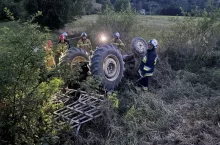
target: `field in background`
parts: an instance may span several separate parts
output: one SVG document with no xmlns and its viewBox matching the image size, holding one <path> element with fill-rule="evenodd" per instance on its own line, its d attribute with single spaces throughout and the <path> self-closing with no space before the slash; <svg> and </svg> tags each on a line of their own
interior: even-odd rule
<svg viewBox="0 0 220 145">
<path fill-rule="evenodd" d="M 135 37 L 137 36 L 142 37 L 147 40 L 154 38 L 159 39 L 161 32 L 165 33 L 170 31 L 170 29 L 175 22 L 173 21 L 176 17 L 172 16 L 147 16 L 139 15 L 139 23 L 138 21 L 135 30 L 132 32 L 131 37 Z M 82 16 L 82 18 L 78 20 L 68 24 L 67 23 L 64 29 L 56 30 L 55 31 L 50 34 L 52 34 L 52 38 L 50 38 L 56 42 L 58 38 L 59 34 L 65 31 L 68 32 L 69 35 L 73 35 L 68 38 L 72 38 L 79 37 L 81 33 L 81 32 L 86 31 L 87 26 L 93 24 L 91 23 L 95 23 L 98 17 L 98 15 L 85 15 L 87 16 Z M 16 23 L 12 22 L 0 22 L 0 28 L 2 28 L 5 26 L 6 26 L 12 29 L 16 29 L 18 27 Z M 70 42 L 72 46 L 75 46 L 76 44 L 77 39 L 71 39 Z M 90 35 L 90 37 L 94 37 L 96 36 Z M 179 18 L 184 18 L 182 17 L 178 17 Z M 118 30 L 119 32 L 121 31 L 119 30 Z M 122 40 L 124 39 L 122 38 L 121 38 Z"/>
<path fill-rule="evenodd" d="M 146 40 L 148 40 L 154 38 L 159 40 L 161 35 L 161 33 L 166 34 L 168 32 L 170 32 L 170 29 L 175 22 L 174 19 L 177 19 L 175 18 L 181 19 L 185 17 L 169 16 L 147 16 L 139 15 L 139 20 L 134 30 L 130 35 L 132 36 L 130 37 L 142 37 Z M 69 33 L 71 35 L 73 35 L 69 37 L 72 38 L 79 37 L 81 33 L 81 32 L 86 31 L 89 25 L 96 22 L 98 15 L 87 15 L 85 16 L 84 16 L 80 19 L 71 23 L 68 24 L 67 23 L 65 28 L 58 31 L 56 31 L 55 35 L 52 35 L 57 37 L 58 33 L 61 33 L 65 31 Z M 77 39 L 72 39 L 70 42 L 72 46 L 75 46 L 77 42 L 76 43 Z M 90 38 L 92 37 L 96 37 L 96 34 L 91 34 L 93 35 L 88 34 Z M 123 36 L 121 39 L 123 40 Z M 119 31 L 120 33 L 120 30 L 116 30 Z"/>
<path fill-rule="evenodd" d="M 135 36 L 139 36 L 142 37 L 146 39 L 155 38 L 158 36 L 161 31 L 165 31 L 166 32 L 170 31 L 171 26 L 176 22 L 172 21 L 177 17 L 171 16 L 144 16 L 140 15 L 142 16 L 138 16 L 140 21 L 138 23 L 137 21 L 137 26 L 136 31 L 131 35 Z M 98 17 L 98 15 L 86 15 L 88 16 L 83 16 L 82 19 L 75 21 L 66 25 L 65 29 L 60 30 L 62 31 L 66 31 L 73 35 L 80 34 L 81 32 L 86 30 L 86 27 L 92 23 L 95 23 Z M 184 18 L 182 17 L 178 17 L 179 18 Z M 119 30 L 118 30 L 119 32 L 121 31 Z"/>
</svg>

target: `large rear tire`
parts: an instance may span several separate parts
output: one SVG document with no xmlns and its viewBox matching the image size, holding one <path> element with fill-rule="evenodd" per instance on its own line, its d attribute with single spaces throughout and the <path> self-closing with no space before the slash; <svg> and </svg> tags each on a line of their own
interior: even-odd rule
<svg viewBox="0 0 220 145">
<path fill-rule="evenodd" d="M 63 80 L 66 80 L 66 84 L 69 88 L 78 89 L 80 86 L 81 85 L 77 82 L 81 82 L 83 81 L 87 78 L 89 70 L 89 57 L 88 53 L 84 50 L 79 48 L 70 48 L 70 49 L 66 51 L 64 55 L 61 59 L 60 65 L 61 67 L 61 73 L 65 79 Z M 76 77 L 74 77 L 78 75 L 80 76 Z M 75 72 L 78 72 L 76 75 Z M 67 78 L 70 77 L 72 78 Z"/>
<path fill-rule="evenodd" d="M 101 82 L 104 88 L 109 91 L 114 89 L 120 82 L 123 76 L 124 68 L 124 62 L 121 53 L 112 45 L 103 45 L 94 51 L 94 54 L 91 60 L 91 71 L 92 75 L 97 76 L 101 78 Z"/>
<path fill-rule="evenodd" d="M 72 66 L 77 64 L 78 63 L 89 63 L 89 57 L 88 53 L 84 50 L 80 48 L 70 48 L 65 54 L 62 58 L 60 64 L 66 63 L 64 64 L 69 64 L 71 67 L 72 69 Z"/>
</svg>

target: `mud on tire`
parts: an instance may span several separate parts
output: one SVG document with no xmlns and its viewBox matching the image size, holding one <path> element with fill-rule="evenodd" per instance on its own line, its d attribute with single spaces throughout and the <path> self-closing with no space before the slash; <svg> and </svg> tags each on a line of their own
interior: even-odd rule
<svg viewBox="0 0 220 145">
<path fill-rule="evenodd" d="M 112 45 L 103 45 L 98 48 L 95 51 L 91 61 L 91 71 L 92 75 L 97 76 L 101 78 L 101 82 L 104 88 L 108 90 L 113 90 L 118 85 L 121 80 L 123 76 L 124 68 L 124 62 L 121 54 L 117 49 L 117 48 Z"/>
</svg>

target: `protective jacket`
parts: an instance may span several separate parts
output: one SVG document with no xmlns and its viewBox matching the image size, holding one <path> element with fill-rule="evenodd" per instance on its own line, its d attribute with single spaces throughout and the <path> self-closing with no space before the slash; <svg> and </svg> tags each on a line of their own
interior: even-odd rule
<svg viewBox="0 0 220 145">
<path fill-rule="evenodd" d="M 67 45 L 68 50 L 70 48 L 70 44 L 69 40 L 65 39 L 64 40 L 64 41 Z M 58 43 L 58 44 L 62 43 L 60 39 Z"/>
<path fill-rule="evenodd" d="M 154 72 L 154 68 L 156 64 L 157 60 L 157 56 L 155 48 L 152 49 L 147 51 L 147 52 L 146 56 L 144 56 L 140 65 L 139 72 L 140 76 L 143 77 L 152 76 Z"/>
<path fill-rule="evenodd" d="M 119 39 L 115 39 L 115 38 L 111 40 L 111 44 L 113 44 L 120 48 L 123 48 L 125 46 L 123 42 Z"/>
<path fill-rule="evenodd" d="M 87 51 L 88 52 L 92 51 L 92 46 L 90 40 L 88 39 L 82 40 L 84 39 L 80 39 L 77 44 L 77 47 L 80 48 L 81 48 Z"/>
<path fill-rule="evenodd" d="M 47 50 L 46 52 L 45 61 L 44 59 L 47 69 L 49 70 L 55 67 L 56 65 L 54 57 L 53 52 L 52 50 Z"/>
<path fill-rule="evenodd" d="M 67 42 L 63 42 L 65 43 L 60 43 L 57 45 L 57 49 L 56 53 L 60 56 L 61 55 L 68 49 L 68 45 Z"/>
</svg>

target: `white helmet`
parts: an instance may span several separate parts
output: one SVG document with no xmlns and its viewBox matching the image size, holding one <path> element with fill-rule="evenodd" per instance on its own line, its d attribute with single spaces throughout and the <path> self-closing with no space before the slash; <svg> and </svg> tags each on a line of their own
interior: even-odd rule
<svg viewBox="0 0 220 145">
<path fill-rule="evenodd" d="M 66 37 L 69 35 L 65 32 L 64 31 L 62 35 L 64 35 Z"/>
<path fill-rule="evenodd" d="M 86 32 L 82 32 L 81 37 L 85 36 L 86 38 L 87 36 Z"/>
<path fill-rule="evenodd" d="M 147 42 L 154 46 L 154 48 L 157 48 L 158 46 L 158 41 L 155 39 L 151 39 L 153 40 L 150 40 Z"/>
<path fill-rule="evenodd" d="M 120 37 L 120 36 L 119 32 L 117 32 L 113 35 L 118 38 Z"/>
</svg>

